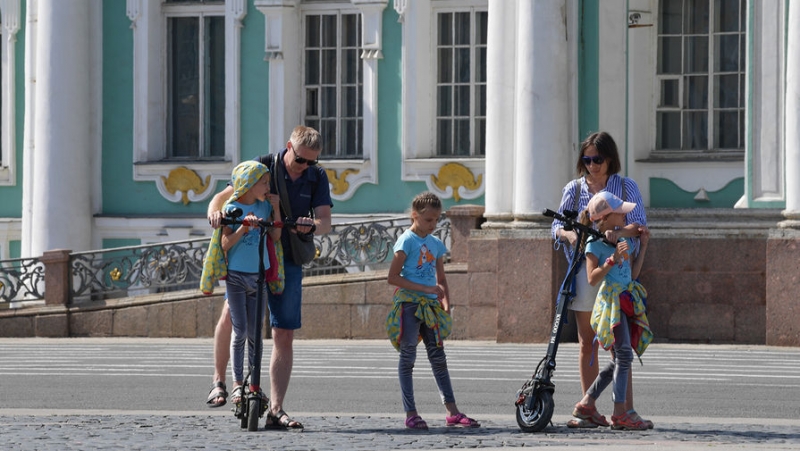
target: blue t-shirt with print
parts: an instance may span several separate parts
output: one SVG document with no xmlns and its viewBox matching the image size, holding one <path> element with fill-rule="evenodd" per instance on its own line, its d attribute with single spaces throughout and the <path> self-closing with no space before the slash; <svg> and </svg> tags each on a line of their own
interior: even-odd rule
<svg viewBox="0 0 800 451">
<path fill-rule="evenodd" d="M 251 227 L 249 231 L 241 237 L 237 243 L 227 251 L 228 270 L 237 271 L 247 273 L 258 273 L 259 269 L 258 264 L 258 248 L 260 229 L 259 227 Z M 272 211 L 272 207 L 270 203 L 265 201 L 256 201 L 255 203 L 246 205 L 235 201 L 228 204 L 242 209 L 243 213 L 241 219 L 251 213 L 259 218 L 268 220 Z M 265 249 L 264 256 L 264 269 L 267 270 L 270 266 L 268 254 Z M 228 226 L 235 231 L 242 226 L 237 224 Z"/>
<path fill-rule="evenodd" d="M 436 263 L 438 259 L 443 257 L 447 250 L 443 242 L 438 238 L 430 234 L 422 238 L 408 228 L 399 238 L 395 244 L 393 250 L 394 252 L 403 251 L 406 256 L 401 272 L 401 276 L 406 279 L 413 282 L 428 286 L 435 286 L 437 283 L 436 272 Z M 434 299 L 438 297 L 434 294 L 423 293 L 424 296 Z"/>
<path fill-rule="evenodd" d="M 628 242 L 629 248 L 628 254 L 629 258 L 615 264 L 613 268 L 609 270 L 605 277 L 610 282 L 616 282 L 626 287 L 632 280 L 632 275 L 630 262 L 633 255 L 632 251 L 633 247 L 631 240 L 627 238 L 622 238 Z M 587 244 L 585 253 L 595 255 L 598 259 L 598 265 L 603 265 L 606 259 L 614 254 L 615 248 L 601 240 L 590 240 Z"/>
</svg>

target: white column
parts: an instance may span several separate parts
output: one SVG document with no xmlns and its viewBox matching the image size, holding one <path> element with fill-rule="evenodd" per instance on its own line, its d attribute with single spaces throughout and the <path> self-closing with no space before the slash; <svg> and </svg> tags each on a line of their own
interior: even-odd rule
<svg viewBox="0 0 800 451">
<path fill-rule="evenodd" d="M 490 223 L 494 221 L 509 221 L 513 219 L 513 173 L 509 170 L 513 165 L 508 163 L 514 159 L 514 110 L 511 106 L 515 101 L 515 59 L 516 38 L 511 28 L 516 21 L 516 2 L 504 0 L 489 0 L 487 64 L 487 102 L 486 149 L 485 162 L 486 168 L 485 215 Z"/>
<path fill-rule="evenodd" d="M 294 127 L 300 123 L 300 114 L 299 103 L 293 98 L 295 94 L 299 95 L 301 78 L 296 75 L 300 73 L 300 45 L 296 28 L 300 22 L 296 0 L 269 1 L 261 0 L 255 3 L 257 9 L 265 15 L 265 60 L 269 62 L 268 94 L 269 98 L 269 152 L 275 152 L 284 148 Z"/>
<path fill-rule="evenodd" d="M 627 16 L 628 0 L 604 0 L 598 3 L 599 23 L 599 57 L 598 68 L 599 86 L 603 87 L 598 91 L 598 103 L 602 112 L 598 118 L 598 131 L 606 131 L 613 137 L 619 149 L 623 176 L 626 172 L 627 162 L 626 109 L 627 73 L 626 68 Z"/>
<path fill-rule="evenodd" d="M 35 124 L 32 169 L 31 224 L 31 255 L 36 256 L 53 249 L 87 250 L 91 247 L 92 225 L 92 168 L 90 127 L 91 107 L 90 76 L 89 33 L 90 1 L 39 0 L 36 48 L 36 71 Z"/>
<path fill-rule="evenodd" d="M 786 60 L 786 78 L 785 120 L 786 126 L 785 140 L 786 190 L 786 209 L 783 215 L 796 227 L 800 227 L 800 2 L 793 1 L 787 3 L 789 8 L 787 28 L 788 34 Z"/>
<path fill-rule="evenodd" d="M 514 133 L 514 217 L 522 220 L 539 218 L 543 208 L 555 208 L 561 197 L 561 192 L 564 182 L 560 176 L 568 171 L 567 162 L 570 153 L 570 94 L 569 53 L 567 26 L 567 0 L 547 0 L 537 1 L 519 0 L 517 7 L 517 53 L 515 106 L 516 110 Z"/>
</svg>

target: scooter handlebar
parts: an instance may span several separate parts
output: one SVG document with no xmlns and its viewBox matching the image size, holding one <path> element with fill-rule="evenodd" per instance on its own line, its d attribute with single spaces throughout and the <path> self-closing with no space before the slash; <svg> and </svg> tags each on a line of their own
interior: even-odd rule
<svg viewBox="0 0 800 451">
<path fill-rule="evenodd" d="M 565 223 L 565 229 L 572 229 L 577 228 L 582 232 L 601 239 L 608 244 L 612 246 L 616 246 L 616 243 L 610 242 L 606 239 L 604 234 L 588 226 L 583 224 L 576 220 L 578 213 L 571 210 L 565 210 L 565 214 L 561 214 L 555 211 L 548 209 L 543 209 L 542 214 L 547 217 L 551 217 L 559 220 Z"/>
<path fill-rule="evenodd" d="M 260 219 L 256 221 L 251 222 L 245 218 L 222 218 L 220 222 L 223 225 L 236 225 L 234 224 L 244 225 L 250 227 L 268 227 L 281 228 L 288 224 L 284 222 L 280 221 L 269 221 Z"/>
</svg>

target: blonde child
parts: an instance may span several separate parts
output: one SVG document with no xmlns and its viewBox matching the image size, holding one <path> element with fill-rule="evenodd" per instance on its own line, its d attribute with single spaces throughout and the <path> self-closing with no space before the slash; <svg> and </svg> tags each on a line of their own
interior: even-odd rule
<svg viewBox="0 0 800 451">
<path fill-rule="evenodd" d="M 234 383 L 234 388 L 231 394 L 231 402 L 237 405 L 243 400 L 243 375 L 244 345 L 246 340 L 248 344 L 248 358 L 251 369 L 255 365 L 256 347 L 259 337 L 255 333 L 255 321 L 263 321 L 266 308 L 262 306 L 262 318 L 255 318 L 258 297 L 260 228 L 257 224 L 259 220 L 275 220 L 274 213 L 279 205 L 270 204 L 277 201 L 270 193 L 270 176 L 267 166 L 254 161 L 246 161 L 235 167 L 232 173 L 232 183 L 234 193 L 224 206 L 223 211 L 233 208 L 241 208 L 245 215 L 242 225 L 226 225 L 221 228 L 221 246 L 227 257 L 226 295 L 233 328 L 233 338 L 231 344 L 231 360 Z M 281 229 L 273 228 L 268 231 L 273 240 L 280 240 Z M 269 257 L 265 249 L 263 255 L 265 270 L 270 267 Z M 266 292 L 267 284 L 262 283 L 262 303 L 266 303 L 267 296 Z M 255 226 L 244 225 L 249 223 Z"/>
<path fill-rule="evenodd" d="M 394 307 L 387 318 L 386 325 L 391 342 L 400 353 L 398 372 L 403 404 L 406 414 L 405 427 L 416 430 L 428 430 L 427 423 L 419 416 L 415 405 L 413 387 L 413 371 L 419 340 L 424 342 L 433 374 L 446 410 L 446 426 L 479 427 L 479 423 L 459 411 L 455 401 L 442 340 L 449 335 L 452 325 L 448 287 L 445 275 L 443 257 L 447 249 L 441 240 L 432 235 L 437 225 L 442 209 L 441 200 L 431 192 L 424 192 L 413 198 L 411 215 L 412 224 L 400 237 L 394 247 L 394 255 L 388 275 L 388 283 L 397 287 L 394 296 Z"/>
<path fill-rule="evenodd" d="M 592 287 L 602 282 L 592 311 L 591 324 L 596 333 L 596 339 L 606 350 L 613 349 L 613 358 L 599 374 L 584 396 L 575 406 L 573 416 L 580 418 L 596 418 L 598 424 L 605 423 L 605 418 L 597 412 L 595 404 L 598 397 L 607 386 L 613 382 L 613 395 L 614 411 L 611 417 L 611 427 L 615 429 L 638 430 L 648 429 L 649 424 L 625 410 L 625 402 L 628 386 L 628 377 L 633 359 L 633 342 L 637 355 L 641 355 L 652 340 L 643 302 L 647 292 L 636 280 L 641 270 L 649 240 L 649 230 L 643 229 L 640 238 L 640 250 L 635 254 L 630 238 L 620 238 L 615 246 L 600 240 L 588 240 L 585 248 L 588 281 Z M 603 191 L 592 197 L 585 212 L 600 232 L 614 231 L 625 226 L 625 215 L 635 208 L 636 204 L 623 201 L 611 193 Z"/>
</svg>

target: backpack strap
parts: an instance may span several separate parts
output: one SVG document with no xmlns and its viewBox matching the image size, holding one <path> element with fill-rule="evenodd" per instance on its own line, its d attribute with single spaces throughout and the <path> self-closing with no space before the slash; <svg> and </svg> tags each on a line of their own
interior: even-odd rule
<svg viewBox="0 0 800 451">
<path fill-rule="evenodd" d="M 579 198 L 581 194 L 582 186 L 581 178 L 578 178 L 574 180 L 576 186 L 575 191 L 573 197 L 572 210 L 577 212 L 577 208 L 579 203 Z"/>
<path fill-rule="evenodd" d="M 623 201 L 627 201 L 626 182 L 626 177 L 623 176 L 622 179 L 622 199 Z"/>
<path fill-rule="evenodd" d="M 267 157 L 267 162 L 271 172 L 271 182 L 280 197 L 280 206 L 287 218 L 296 219 L 292 213 L 291 204 L 289 200 L 285 180 L 284 170 L 282 166 L 278 164 L 278 154 L 269 154 Z M 311 218 L 315 217 L 313 208 L 311 208 L 308 213 Z"/>
</svg>

